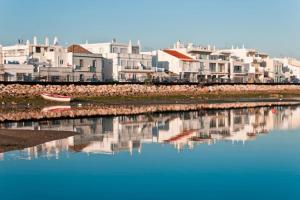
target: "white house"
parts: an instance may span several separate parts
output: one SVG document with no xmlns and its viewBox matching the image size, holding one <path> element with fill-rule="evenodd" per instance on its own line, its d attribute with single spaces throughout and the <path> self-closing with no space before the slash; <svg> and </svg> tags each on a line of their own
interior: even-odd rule
<svg viewBox="0 0 300 200">
<path fill-rule="evenodd" d="M 15 45 L 2 47 L 2 51 L 3 63 L 6 64 L 32 64 L 38 66 L 56 67 L 60 67 L 65 66 L 64 59 L 65 61 L 65 52 L 63 47 L 58 45 L 58 40 L 59 39 L 55 38 L 53 44 L 49 44 L 49 40 L 46 36 L 44 44 L 38 43 L 37 37 L 34 37 L 32 44 L 28 39 L 26 44 L 20 43 Z"/>
<path fill-rule="evenodd" d="M 160 68 L 166 69 L 164 70 L 177 74 L 180 78 L 181 79 L 186 80 L 192 82 L 198 82 L 198 77 L 200 70 L 200 65 L 199 61 L 187 55 L 176 50 L 170 49 L 166 49 L 164 50 L 158 50 L 157 55 L 157 59 L 159 69 Z"/>
<path fill-rule="evenodd" d="M 200 69 L 196 72 L 198 72 L 198 81 L 202 82 L 206 81 L 211 82 L 222 82 L 228 80 L 230 77 L 230 73 L 229 75 L 230 70 L 229 55 L 225 53 L 216 51 L 215 47 L 211 48 L 211 46 L 204 47 L 202 46 L 197 46 L 191 43 L 187 45 L 186 45 L 180 41 L 179 41 L 175 44 L 173 49 L 189 56 L 197 60 L 200 64 Z"/>
<path fill-rule="evenodd" d="M 300 82 L 300 61 L 294 58 L 274 58 L 274 59 L 283 63 L 283 72 L 285 77 L 289 82 L 298 83 Z"/>
<path fill-rule="evenodd" d="M 67 66 L 72 67 L 74 73 L 74 77 L 73 81 L 102 81 L 103 58 L 100 54 L 95 54 L 85 49 L 79 45 L 73 45 L 67 48 Z"/>
<path fill-rule="evenodd" d="M 81 46 L 91 52 L 97 54 L 101 54 L 105 59 L 103 69 L 103 79 L 107 81 L 108 80 L 124 82 L 131 81 L 143 81 L 147 79 L 150 74 L 154 72 L 154 69 L 152 65 L 152 56 L 143 54 L 140 53 L 141 49 L 140 41 L 137 45 L 133 45 L 131 41 L 127 44 L 118 43 L 115 39 L 111 42 L 107 43 L 83 44 Z"/>
</svg>

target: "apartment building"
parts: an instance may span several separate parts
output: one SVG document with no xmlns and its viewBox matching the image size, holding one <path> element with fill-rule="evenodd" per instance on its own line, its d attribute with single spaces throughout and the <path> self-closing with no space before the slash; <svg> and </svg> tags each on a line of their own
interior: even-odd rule
<svg viewBox="0 0 300 200">
<path fill-rule="evenodd" d="M 25 44 L 19 41 L 19 43 L 15 45 L 2 47 L 3 64 L 30 64 L 38 66 L 55 67 L 60 67 L 64 66 L 65 55 L 65 51 L 63 47 L 58 45 L 58 39 L 56 38 L 54 39 L 53 44 L 49 44 L 49 40 L 46 36 L 45 43 L 39 43 L 37 37 L 33 37 L 33 44 L 28 39 Z"/>
<path fill-rule="evenodd" d="M 201 82 L 225 82 L 229 81 L 230 75 L 230 69 L 229 54 L 221 52 L 216 51 L 215 47 L 207 46 L 208 47 L 198 46 L 194 45 L 193 43 L 185 44 L 180 41 L 177 41 L 173 48 L 175 50 L 185 54 L 191 57 L 199 62 L 200 68 L 198 71 L 198 81 Z"/>
<path fill-rule="evenodd" d="M 103 69 L 103 79 L 106 81 L 118 81 L 122 82 L 137 81 L 143 81 L 147 80 L 154 71 L 152 64 L 152 55 L 141 54 L 141 45 L 139 41 L 135 46 L 130 40 L 128 44 L 119 43 L 115 40 L 111 41 L 113 42 L 106 43 L 86 44 L 82 44 L 81 46 L 91 52 L 97 54 L 101 54 L 105 59 Z"/>
<path fill-rule="evenodd" d="M 283 65 L 283 73 L 286 81 L 293 83 L 300 83 L 300 61 L 294 58 L 274 58 L 274 60 L 276 60 L 282 63 Z"/>
<path fill-rule="evenodd" d="M 248 82 L 253 82 L 262 83 L 267 82 L 268 78 L 266 73 L 265 75 L 266 67 L 266 59 L 270 57 L 265 53 L 261 53 L 253 49 L 239 48 L 233 48 L 232 46 L 232 49 L 224 49 L 219 51 L 219 52 L 228 53 L 233 57 L 243 60 L 241 61 L 248 65 Z"/>
</svg>

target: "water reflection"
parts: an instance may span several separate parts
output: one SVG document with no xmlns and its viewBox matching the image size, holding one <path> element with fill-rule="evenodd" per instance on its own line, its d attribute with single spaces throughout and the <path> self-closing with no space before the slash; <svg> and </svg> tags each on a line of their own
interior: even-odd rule
<svg viewBox="0 0 300 200">
<path fill-rule="evenodd" d="M 80 134 L 65 139 L 49 142 L 33 147 L 10 153 L 4 153 L 0 154 L 0 159 L 12 158 L 15 159 L 35 159 L 43 157 L 60 159 L 59 158 L 62 153 L 77 152 L 82 152 L 88 154 L 114 154 L 122 151 L 126 151 L 132 154 L 135 150 L 141 154 L 143 144 L 152 143 L 169 144 L 179 151 L 186 148 L 192 149 L 199 144 L 214 144 L 219 141 L 229 141 L 233 143 L 244 143 L 256 139 L 256 137 L 262 134 L 266 134 L 275 129 L 292 129 L 300 126 L 300 107 L 292 106 L 288 107 L 269 107 L 245 109 L 221 110 L 205 110 L 193 112 L 150 114 L 134 116 L 105 117 L 95 118 L 72 119 L 47 121 L 27 122 L 5 123 L 0 124 L 0 128 L 11 129 L 73 131 L 80 133 Z"/>
</svg>

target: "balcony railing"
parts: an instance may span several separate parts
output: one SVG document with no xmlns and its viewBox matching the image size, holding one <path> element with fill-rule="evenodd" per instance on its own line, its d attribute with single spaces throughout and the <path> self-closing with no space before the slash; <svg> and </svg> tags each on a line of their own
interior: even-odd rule
<svg viewBox="0 0 300 200">
<path fill-rule="evenodd" d="M 96 72 L 96 67 L 94 66 L 90 66 L 89 69 L 90 72 Z"/>
</svg>

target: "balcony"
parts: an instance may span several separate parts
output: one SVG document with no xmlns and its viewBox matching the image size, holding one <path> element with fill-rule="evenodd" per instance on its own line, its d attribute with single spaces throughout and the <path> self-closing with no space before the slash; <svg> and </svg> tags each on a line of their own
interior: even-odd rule
<svg viewBox="0 0 300 200">
<path fill-rule="evenodd" d="M 96 72 L 96 67 L 94 66 L 90 66 L 89 69 L 90 72 Z"/>
<path fill-rule="evenodd" d="M 133 71 L 138 72 L 136 71 L 145 72 L 150 72 L 155 70 L 151 67 L 139 66 L 119 66 L 119 69 L 122 71 L 129 71 L 127 72 Z"/>
<path fill-rule="evenodd" d="M 82 67 L 80 65 L 76 65 L 74 70 L 81 70 Z"/>
</svg>

